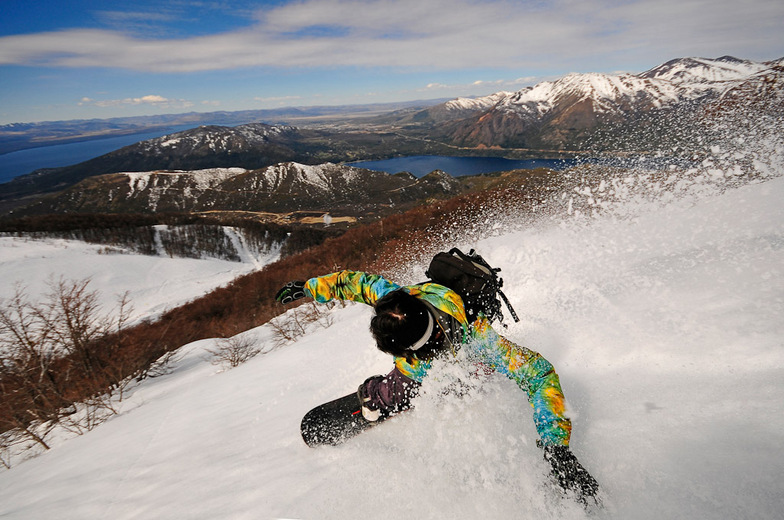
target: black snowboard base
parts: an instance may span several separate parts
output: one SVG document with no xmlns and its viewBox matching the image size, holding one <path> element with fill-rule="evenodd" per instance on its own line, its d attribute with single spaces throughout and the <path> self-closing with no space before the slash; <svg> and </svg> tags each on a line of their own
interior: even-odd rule
<svg viewBox="0 0 784 520">
<path fill-rule="evenodd" d="M 368 421 L 363 417 L 358 397 L 355 392 L 346 396 L 319 406 L 308 412 L 303 418 L 301 424 L 301 432 L 304 442 L 310 447 L 325 445 L 336 446 L 383 421 Z"/>
</svg>

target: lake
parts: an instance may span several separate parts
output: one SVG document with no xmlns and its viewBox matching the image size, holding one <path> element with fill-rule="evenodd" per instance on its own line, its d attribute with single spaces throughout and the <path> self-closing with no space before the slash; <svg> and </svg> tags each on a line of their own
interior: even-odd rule
<svg viewBox="0 0 784 520">
<path fill-rule="evenodd" d="M 405 171 L 411 173 L 417 177 L 421 177 L 437 169 L 443 170 L 454 177 L 473 175 L 518 169 L 533 169 L 542 167 L 557 170 L 561 170 L 575 165 L 577 161 L 573 159 L 510 159 L 494 157 L 462 157 L 440 156 L 413 156 L 409 157 L 399 157 L 385 160 L 363 161 L 349 163 L 353 166 L 386 172 L 392 174 Z"/>
<path fill-rule="evenodd" d="M 190 128 L 190 125 L 151 132 L 22 150 L 0 155 L 0 183 L 7 182 L 18 176 L 30 173 L 41 168 L 51 168 L 72 165 L 91 159 L 137 142 L 158 137 Z M 543 167 L 559 170 L 575 165 L 575 160 L 565 159 L 527 159 L 521 160 L 491 157 L 414 156 L 393 158 L 385 160 L 365 161 L 350 163 L 355 166 L 394 174 L 406 170 L 419 178 L 439 168 L 453 176 L 462 176 L 518 169 L 531 169 Z"/>
<path fill-rule="evenodd" d="M 0 155 L 0 183 L 8 182 L 18 176 L 30 173 L 41 168 L 52 168 L 73 165 L 100 156 L 126 146 L 145 140 L 192 128 L 192 125 L 165 128 L 157 131 L 119 136 L 65 144 L 54 145 L 22 150 Z"/>
</svg>

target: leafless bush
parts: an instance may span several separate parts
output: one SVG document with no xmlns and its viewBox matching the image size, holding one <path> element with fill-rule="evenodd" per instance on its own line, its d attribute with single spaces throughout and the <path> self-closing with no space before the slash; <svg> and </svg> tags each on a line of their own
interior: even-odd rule
<svg viewBox="0 0 784 520">
<path fill-rule="evenodd" d="M 116 412 L 116 394 L 124 388 L 123 361 L 117 354 L 122 330 L 130 313 L 126 296 L 121 297 L 118 312 L 102 314 L 97 293 L 88 290 L 89 280 L 67 282 L 62 280 L 49 282 L 50 290 L 43 303 L 30 303 L 24 288 L 17 286 L 14 296 L 0 304 L 0 441 L 1 453 L 24 451 L 33 445 L 48 450 L 47 436 L 58 426 L 77 433 L 90 430 Z M 2 460 L 10 461 L 10 456 Z"/>
<path fill-rule="evenodd" d="M 118 412 L 117 403 L 111 394 L 105 394 L 96 396 L 74 405 L 73 409 L 73 413 L 60 417 L 58 425 L 66 431 L 80 435 L 90 431 L 107 420 Z"/>
<path fill-rule="evenodd" d="M 137 382 L 141 381 L 148 378 L 155 378 L 171 374 L 173 370 L 173 364 L 179 361 L 182 357 L 178 351 L 170 351 L 137 373 L 134 377 Z"/>
<path fill-rule="evenodd" d="M 248 335 L 237 335 L 220 339 L 214 349 L 207 349 L 212 356 L 212 363 L 234 368 L 247 361 L 261 352 L 255 337 Z"/>
<path fill-rule="evenodd" d="M 7 433 L 2 433 L 4 434 L 0 434 L 0 464 L 7 469 L 11 469 L 11 453 L 6 441 Z"/>
<path fill-rule="evenodd" d="M 324 312 L 330 310 L 336 305 L 344 306 L 345 302 L 340 301 L 336 302 L 329 302 L 325 304 L 317 304 L 313 301 L 295 308 L 288 312 L 273 319 L 269 323 L 273 330 L 273 338 L 274 348 L 277 348 L 295 340 L 300 337 L 305 335 L 312 324 L 327 328 L 331 326 L 334 320 L 331 312 Z"/>
<path fill-rule="evenodd" d="M 20 454 L 29 454 L 34 452 L 35 450 L 42 451 L 44 448 L 35 442 L 31 441 L 29 437 L 23 434 L 18 430 L 11 430 L 0 434 L 0 464 L 7 469 L 10 469 L 15 461 L 14 459 L 19 458 Z"/>
</svg>

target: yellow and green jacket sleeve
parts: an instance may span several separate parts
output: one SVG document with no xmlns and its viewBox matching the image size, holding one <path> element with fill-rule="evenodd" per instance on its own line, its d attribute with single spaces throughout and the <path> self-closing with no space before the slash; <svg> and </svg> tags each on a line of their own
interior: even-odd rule
<svg viewBox="0 0 784 520">
<path fill-rule="evenodd" d="M 472 356 L 513 380 L 527 394 L 529 402 L 533 408 L 533 419 L 543 445 L 569 445 L 571 431 L 571 421 L 566 417 L 565 400 L 558 376 L 550 362 L 536 352 L 516 344 L 499 335 L 491 326 L 487 319 L 481 317 L 472 324 L 472 338 L 464 346 Z"/>
<path fill-rule="evenodd" d="M 376 301 L 388 293 L 401 287 L 389 281 L 379 275 L 375 275 L 359 272 L 345 270 L 343 271 L 309 279 L 305 284 L 306 292 L 317 302 L 324 303 L 334 299 L 347 300 L 374 305 Z"/>
</svg>

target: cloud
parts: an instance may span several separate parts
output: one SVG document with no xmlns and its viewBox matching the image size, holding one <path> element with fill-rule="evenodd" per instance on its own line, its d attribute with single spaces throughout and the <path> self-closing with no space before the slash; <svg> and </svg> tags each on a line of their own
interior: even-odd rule
<svg viewBox="0 0 784 520">
<path fill-rule="evenodd" d="M 297 100 L 302 99 L 301 96 L 288 95 L 290 96 L 261 97 L 254 97 L 254 101 L 262 103 L 278 103 L 282 104 L 288 102 Z"/>
<path fill-rule="evenodd" d="M 516 87 L 532 85 L 546 80 L 546 78 L 535 76 L 528 76 L 526 77 L 520 77 L 512 80 L 502 79 L 490 81 L 482 80 L 478 80 L 471 83 L 471 86 L 478 87 L 504 87 L 502 88 Z"/>
<path fill-rule="evenodd" d="M 437 91 L 444 92 L 469 92 L 474 91 L 479 94 L 486 93 L 493 93 L 499 90 L 504 90 L 511 89 L 515 90 L 554 78 L 552 77 L 529 76 L 527 77 L 522 77 L 511 80 L 504 79 L 492 80 L 477 80 L 469 83 L 455 84 L 429 83 L 423 88 L 419 89 L 420 92 L 433 92 Z"/>
<path fill-rule="evenodd" d="M 87 97 L 83 97 L 77 105 L 81 106 L 112 107 L 122 106 L 143 105 L 149 105 L 167 108 L 188 108 L 194 105 L 192 102 L 180 99 L 176 100 L 169 99 L 159 95 L 145 95 L 140 97 L 109 100 L 97 100 Z"/>
<path fill-rule="evenodd" d="M 728 52 L 751 58 L 765 57 L 766 52 L 783 52 L 780 28 L 784 20 L 784 4 L 767 0 L 751 0 L 741 3 L 731 0 L 583 0 L 525 1 L 499 0 L 305 0 L 257 10 L 252 26 L 216 34 L 174 38 L 145 38 L 107 29 L 77 29 L 0 37 L 0 64 L 122 68 L 154 72 L 184 72 L 252 67 L 380 67 L 452 69 L 478 67 L 546 67 L 553 64 L 591 68 L 590 61 L 603 57 L 656 55 L 648 61 L 654 64 L 663 58 L 691 55 L 715 56 Z M 123 16 L 113 13 L 114 20 Z"/>
<path fill-rule="evenodd" d="M 130 34 L 154 36 L 166 35 L 165 24 L 177 24 L 178 18 L 173 15 L 160 10 L 138 11 L 98 10 L 93 13 L 96 18 L 107 28 L 126 34 Z"/>
</svg>

